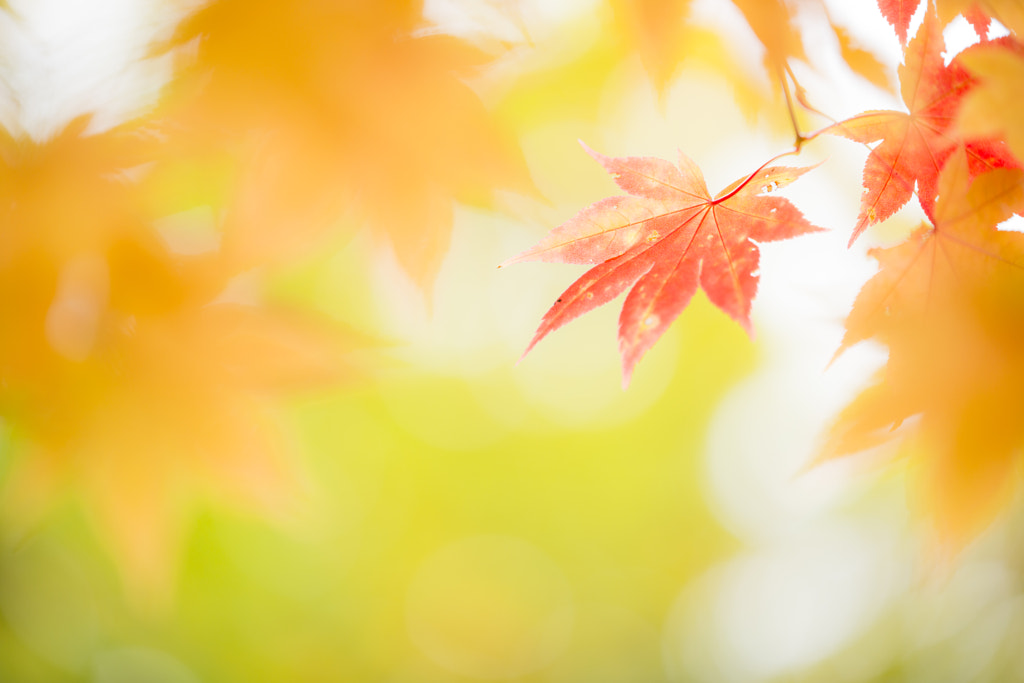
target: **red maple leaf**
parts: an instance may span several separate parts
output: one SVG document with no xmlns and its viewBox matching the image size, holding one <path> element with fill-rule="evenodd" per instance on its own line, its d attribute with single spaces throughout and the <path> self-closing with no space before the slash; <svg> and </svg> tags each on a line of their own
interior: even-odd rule
<svg viewBox="0 0 1024 683">
<path fill-rule="evenodd" d="M 938 20 L 929 12 L 916 36 L 906 48 L 904 64 L 899 67 L 901 94 L 910 113 L 891 111 L 869 111 L 830 127 L 827 132 L 863 143 L 882 142 L 870 152 L 863 174 L 864 193 L 857 222 L 850 240 L 851 245 L 867 226 L 885 220 L 907 203 L 914 191 L 916 182 L 918 197 L 923 210 L 933 222 L 938 177 L 944 163 L 955 148 L 961 143 L 950 129 L 963 95 L 977 82 L 956 58 L 947 67 L 943 60 L 944 41 Z M 988 169 L 1017 166 L 1016 162 L 1002 143 L 974 140 L 965 145 L 972 178 Z"/>
<path fill-rule="evenodd" d="M 761 196 L 791 183 L 810 168 L 766 167 L 736 181 L 712 199 L 698 165 L 681 153 L 678 167 L 654 157 L 607 157 L 583 147 L 609 171 L 628 196 L 616 196 L 594 203 L 549 233 L 540 243 L 506 262 L 537 261 L 597 264 L 569 287 L 545 315 L 526 353 L 550 332 L 630 289 L 619 319 L 619 339 L 625 386 L 637 362 L 688 304 L 700 286 L 714 304 L 752 333 L 749 312 L 758 285 L 759 242 L 780 240 L 821 229 L 808 222 L 797 208 L 780 196 Z"/>
<path fill-rule="evenodd" d="M 982 42 L 986 42 L 988 33 L 991 25 L 991 19 L 985 11 L 975 4 L 963 12 L 963 16 L 972 26 Z"/>
<path fill-rule="evenodd" d="M 888 22 L 893 26 L 902 45 L 906 44 L 910 22 L 921 0 L 878 0 L 879 9 Z"/>
</svg>

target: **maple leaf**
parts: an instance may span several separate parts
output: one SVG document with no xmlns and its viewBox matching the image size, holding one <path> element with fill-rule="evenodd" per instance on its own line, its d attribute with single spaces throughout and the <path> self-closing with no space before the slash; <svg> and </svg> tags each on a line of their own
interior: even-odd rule
<svg viewBox="0 0 1024 683">
<path fill-rule="evenodd" d="M 962 14 L 966 21 L 971 24 L 979 38 L 983 41 L 987 41 L 988 34 L 991 24 L 991 17 L 983 10 L 978 5 L 974 5 L 964 11 Z"/>
<path fill-rule="evenodd" d="M 799 27 L 804 22 L 825 20 L 837 40 L 840 51 L 839 55 L 851 71 L 882 89 L 891 90 L 891 84 L 882 62 L 872 53 L 856 45 L 848 32 L 834 22 L 824 4 L 816 0 L 732 0 L 733 4 L 740 10 L 752 30 L 765 49 L 764 66 L 777 92 L 786 86 L 784 79 L 786 74 L 793 78 L 788 64 L 794 59 L 808 63 Z M 813 10 L 794 17 L 794 10 L 809 5 Z M 809 66 L 815 69 L 815 64 L 810 61 Z"/>
<path fill-rule="evenodd" d="M 733 4 L 740 10 L 752 30 L 765 49 L 764 62 L 770 76 L 777 79 L 780 74 L 779 69 L 791 58 L 806 60 L 799 32 L 795 29 L 791 9 L 784 0 L 732 0 Z"/>
<path fill-rule="evenodd" d="M 946 67 L 942 55 L 944 44 L 938 20 L 929 11 L 919 32 L 906 48 L 905 61 L 899 68 L 901 94 L 910 113 L 891 111 L 869 111 L 829 127 L 826 132 L 866 144 L 882 140 L 869 154 L 863 174 L 864 193 L 857 222 L 850 240 L 851 245 L 869 225 L 880 222 L 891 216 L 907 202 L 916 189 L 922 209 L 932 219 L 939 173 L 946 159 L 960 142 L 951 127 L 962 97 L 974 84 L 974 80 L 956 58 Z M 1016 161 L 1003 145 L 991 141 L 973 140 L 966 145 L 972 176 L 989 169 L 1016 165 Z"/>
<path fill-rule="evenodd" d="M 569 287 L 545 315 L 526 353 L 550 332 L 630 289 L 619 317 L 619 340 L 625 386 L 636 364 L 686 306 L 700 287 L 712 302 L 752 334 L 749 312 L 758 285 L 759 242 L 776 241 L 818 230 L 786 198 L 762 195 L 789 184 L 810 168 L 767 167 L 737 181 L 712 198 L 698 166 L 681 153 L 678 167 L 662 159 L 651 157 L 608 157 L 583 147 L 614 176 L 616 183 L 630 195 L 613 197 L 595 203 L 549 233 L 541 242 L 502 265 L 532 260 L 596 265 Z"/>
<path fill-rule="evenodd" d="M 962 53 L 959 58 L 966 69 L 978 80 L 978 84 L 965 97 L 957 117 L 957 128 L 962 134 L 983 137 L 997 136 L 1005 139 L 1007 145 L 1019 159 L 1024 157 L 1024 92 L 1020 86 L 1024 79 L 1024 46 L 1015 41 L 994 41 Z"/>
<path fill-rule="evenodd" d="M 701 36 L 687 23 L 691 0 L 609 0 L 615 19 L 615 30 L 621 33 L 628 47 L 639 52 L 644 65 L 659 91 L 663 90 L 674 74 L 681 60 L 699 56 L 698 51 L 709 47 L 705 41 L 694 41 Z M 802 42 L 794 27 L 791 9 L 783 0 L 732 0 L 765 50 L 764 63 L 770 79 L 777 79 L 785 62 L 790 58 L 805 59 Z M 714 55 L 704 55 L 704 59 L 720 69 L 726 79 L 735 82 L 737 87 L 747 87 L 740 73 L 732 73 L 726 64 L 713 64 L 721 59 Z"/>
<path fill-rule="evenodd" d="M 922 329 L 948 309 L 969 304 L 979 313 L 993 314 L 988 323 L 997 323 L 1002 318 L 997 307 L 978 298 L 1014 292 L 1024 286 L 1024 240 L 1020 233 L 995 230 L 997 225 L 1024 206 L 1024 171 L 1017 169 L 997 169 L 981 175 L 972 182 L 965 152 L 961 147 L 951 158 L 940 179 L 940 193 L 934 227 L 924 226 L 905 242 L 885 249 L 873 249 L 869 252 L 880 264 L 879 272 L 863 286 L 846 321 L 846 332 L 839 352 L 862 340 L 877 338 L 893 347 L 896 359 L 917 355 Z M 906 338 L 915 343 L 904 344 Z"/>
<path fill-rule="evenodd" d="M 946 23 L 952 20 L 956 15 L 961 14 L 971 22 L 979 36 L 984 38 L 989 24 L 988 17 L 995 17 L 1005 26 L 1018 35 L 1024 30 L 1024 6 L 1017 0 L 936 0 L 936 7 L 940 18 Z"/>
<path fill-rule="evenodd" d="M 689 0 L 669 2 L 609 0 L 596 9 L 596 17 L 600 24 L 596 37 L 580 31 L 569 31 L 563 40 L 538 44 L 531 53 L 523 71 L 499 101 L 496 112 L 501 119 L 515 122 L 519 128 L 532 127 L 558 119 L 593 120 L 601 111 L 600 103 L 607 94 L 606 89 L 621 66 L 638 57 L 659 95 L 663 95 L 683 65 L 712 72 L 728 85 L 740 110 L 752 121 L 760 114 L 773 115 L 772 123 L 780 128 L 789 121 L 772 106 L 773 98 L 765 83 L 748 69 L 729 44 L 729 38 L 687 19 Z M 565 53 L 577 55 L 566 62 Z"/>
<path fill-rule="evenodd" d="M 871 337 L 879 337 L 885 342 L 913 331 L 925 316 L 940 314 L 941 302 L 962 295 L 974 286 L 993 287 L 993 281 L 1012 288 L 1024 256 L 1020 233 L 996 231 L 995 226 L 1024 205 L 1024 173 L 1018 169 L 998 169 L 982 175 L 970 184 L 966 161 L 958 161 L 943 175 L 946 192 L 936 207 L 936 227 L 921 229 L 906 242 L 886 249 L 874 249 L 868 252 L 880 262 L 880 271 L 862 289 L 848 318 L 842 348 Z M 970 192 L 957 191 L 952 185 L 955 181 L 970 185 Z M 1000 276 L 1011 277 L 1011 283 L 1002 283 L 996 278 Z M 956 157 L 964 157 L 963 151 L 959 150 Z"/>
<path fill-rule="evenodd" d="M 855 45 L 849 33 L 834 22 L 825 5 L 818 0 L 731 0 L 740 11 L 765 50 L 763 63 L 777 93 L 786 86 L 785 77 L 795 78 L 789 68 L 789 63 L 793 60 L 803 61 L 815 69 L 814 61 L 808 63 L 799 26 L 808 21 L 818 22 L 824 19 L 837 41 L 840 51 L 839 56 L 851 71 L 882 89 L 891 90 L 891 84 L 882 62 L 872 53 Z M 813 10 L 796 16 L 793 11 L 809 5 Z"/>
<path fill-rule="evenodd" d="M 847 320 L 847 331 L 840 350 L 864 339 L 875 338 L 889 346 L 889 360 L 882 378 L 849 405 L 831 429 L 823 454 L 830 458 L 882 443 L 894 437 L 893 429 L 912 416 L 921 416 L 909 441 L 924 462 L 923 492 L 944 538 L 960 543 L 990 521 L 1005 499 L 994 494 L 1007 488 L 1024 430 L 1016 416 L 1024 407 L 1018 388 L 1024 379 L 1024 361 L 1019 354 L 1019 339 L 1024 330 L 1024 238 L 1020 233 L 995 230 L 999 222 L 1024 208 L 1024 170 L 999 168 L 979 176 L 972 183 L 966 153 L 960 148 L 949 160 L 940 177 L 934 228 L 924 227 L 903 244 L 870 252 L 879 262 L 879 271 L 862 289 Z"/>
<path fill-rule="evenodd" d="M 833 24 L 832 28 L 840 48 L 840 54 L 851 70 L 869 82 L 883 90 L 890 92 L 894 90 L 889 68 L 881 62 L 877 56 L 857 45 L 851 35 L 844 29 Z"/>
<path fill-rule="evenodd" d="M 906 46 L 910 22 L 921 0 L 878 0 L 879 9 L 888 22 L 893 26 L 902 45 Z"/>
<path fill-rule="evenodd" d="M 5 531 L 32 526 L 66 490 L 75 494 L 116 556 L 127 587 L 144 594 L 166 590 L 176 543 L 187 518 L 181 502 L 203 489 L 274 515 L 296 498 L 298 474 L 274 416 L 277 398 L 286 391 L 331 383 L 351 374 L 345 351 L 353 347 L 352 336 L 292 312 L 215 302 L 228 278 L 217 252 L 188 256 L 173 252 L 154 226 L 156 220 L 142 191 L 153 139 L 140 121 L 96 135 L 86 135 L 86 117 L 44 144 L 0 134 L 0 292 L 0 327 L 0 416 L 18 435 L 19 446 L 0 493 Z"/>
<path fill-rule="evenodd" d="M 985 0 L 936 0 L 935 4 L 938 16 L 945 26 L 958 15 L 962 15 L 972 26 L 980 38 L 985 39 L 990 25 L 990 17 L 979 3 Z M 879 8 L 884 16 L 894 28 L 902 45 L 906 45 L 910 22 L 920 4 L 920 0 L 878 0 Z"/>
<path fill-rule="evenodd" d="M 644 65 L 660 92 L 671 79 L 681 56 L 680 46 L 686 31 L 686 18 L 691 0 L 610 0 L 611 8 L 623 34 L 639 52 Z"/>
<path fill-rule="evenodd" d="M 422 34 L 421 2 L 342 3 L 307 0 L 285 3 L 270 0 L 217 0 L 202 7 L 181 26 L 172 44 L 196 46 L 194 62 L 181 72 L 164 108 L 197 148 L 227 148 L 239 161 L 240 173 L 224 219 L 225 246 L 242 269 L 280 260 L 319 242 L 348 211 L 349 224 L 364 223 L 392 245 L 402 266 L 425 288 L 433 280 L 448 245 L 454 200 L 484 205 L 493 201 L 496 188 L 533 192 L 525 162 L 513 137 L 494 119 L 466 81 L 494 59 L 494 55 L 454 36 Z"/>
<path fill-rule="evenodd" d="M 781 91 L 780 75 L 786 73 L 788 59 L 807 61 L 790 2 L 741 0 L 734 3 L 763 47 L 766 75 L 751 69 L 733 48 L 736 37 L 701 25 L 688 15 L 691 0 L 656 1 L 608 0 L 596 12 L 601 27 L 596 36 L 580 37 L 572 34 L 555 46 L 539 44 L 529 60 L 536 67 L 525 69 L 514 86 L 506 91 L 497 108 L 502 118 L 515 121 L 522 127 L 564 118 L 591 120 L 600 112 L 606 87 L 623 62 L 638 56 L 659 95 L 663 94 L 683 67 L 711 73 L 729 87 L 738 108 L 750 122 L 761 118 L 780 131 L 791 129 L 791 122 L 778 96 Z M 852 71 L 882 88 L 891 89 L 881 64 L 872 53 L 856 47 L 848 34 L 829 20 L 842 57 Z M 828 14 L 820 12 L 806 12 L 799 18 L 818 22 Z M 797 5 L 817 5 L 816 0 L 801 0 Z M 578 55 L 565 62 L 565 53 Z"/>
<path fill-rule="evenodd" d="M 228 304 L 214 304 L 155 315 L 130 315 L 111 309 L 102 332 L 104 343 L 77 367 L 59 367 L 52 376 L 36 376 L 46 389 L 45 406 L 25 401 L 34 398 L 12 385 L 0 395 L 5 414 L 21 432 L 27 444 L 4 483 L 0 505 L 11 532 L 33 527 L 64 494 L 73 492 L 116 560 L 126 587 L 134 598 L 149 600 L 165 596 L 172 585 L 182 535 L 196 501 L 213 502 L 249 509 L 266 518 L 284 521 L 302 511 L 304 470 L 278 416 L 279 397 L 291 390 L 332 385 L 353 372 L 343 356 L 352 339 L 327 326 L 285 311 Z"/>
<path fill-rule="evenodd" d="M 155 147 L 153 138 L 139 122 L 131 123 L 97 134 L 87 134 L 92 116 L 84 115 L 72 121 L 54 137 L 41 144 L 22 136 L 14 137 L 0 128 L 0 192 L 3 200 L 0 206 L 0 266 L 10 257 L 31 247 L 43 250 L 54 259 L 65 259 L 82 252 L 105 249 L 115 240 L 134 231 L 144 218 L 144 208 L 128 179 L 129 171 L 151 161 Z M 73 232 L 66 229 L 69 223 L 77 226 Z"/>
</svg>

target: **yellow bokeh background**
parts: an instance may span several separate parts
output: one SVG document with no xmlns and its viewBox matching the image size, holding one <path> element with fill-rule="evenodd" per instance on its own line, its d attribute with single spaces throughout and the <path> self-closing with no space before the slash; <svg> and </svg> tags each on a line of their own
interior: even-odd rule
<svg viewBox="0 0 1024 683">
<path fill-rule="evenodd" d="M 874 268 L 862 248 L 844 249 L 857 210 L 861 156 L 840 142 L 818 141 L 795 164 L 828 163 L 785 192 L 825 234 L 764 247 L 754 340 L 699 294 L 622 390 L 614 304 L 574 322 L 519 359 L 545 309 L 581 270 L 534 263 L 497 267 L 585 206 L 618 190 L 580 144 L 610 155 L 690 156 L 702 167 L 713 193 L 794 144 L 792 126 L 768 63 L 786 53 L 818 104 L 836 117 L 899 105 L 894 95 L 855 76 L 828 27 L 841 22 L 892 69 L 900 49 L 874 4 L 789 3 L 810 17 L 803 48 L 761 43 L 751 24 L 776 21 L 749 2 L 490 1 L 237 3 L 106 2 L 84 11 L 68 2 L 10 2 L 0 32 L 13 46 L 2 70 L 10 96 L 0 117 L 6 129 L 2 196 L 12 207 L 0 245 L 24 260 L 0 258 L 3 371 L 23 384 L 3 387 L 0 532 L 0 681 L 115 683 L 325 682 L 446 683 L 485 680 L 537 683 L 1021 680 L 1020 515 L 1013 511 L 955 561 L 928 558 L 926 525 L 908 513 L 901 470 L 877 452 L 808 470 L 828 422 L 884 361 L 884 351 L 863 344 L 829 365 L 855 293 Z M 117 123 L 148 142 L 125 151 L 108 140 Z M 274 36 L 307 36 L 308 43 L 246 44 L 246 34 Z M 877 233 L 879 240 L 914 223 L 912 207 Z M 115 174 L 130 198 L 100 193 Z M 204 35 L 226 52 L 208 57 Z M 824 122 L 800 114 L 805 131 Z"/>
</svg>

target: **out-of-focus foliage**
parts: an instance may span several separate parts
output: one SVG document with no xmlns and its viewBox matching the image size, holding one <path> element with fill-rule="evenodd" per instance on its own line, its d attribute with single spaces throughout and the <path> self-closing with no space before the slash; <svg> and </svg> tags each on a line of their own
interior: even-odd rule
<svg viewBox="0 0 1024 683">
<path fill-rule="evenodd" d="M 880 264 L 879 273 L 865 285 L 848 319 L 844 346 L 875 336 L 889 347 L 889 360 L 882 382 L 869 389 L 847 409 L 833 429 L 831 455 L 853 452 L 894 436 L 893 429 L 917 414 L 921 419 L 905 449 L 921 460 L 927 509 L 933 510 L 944 537 L 960 545 L 990 522 L 1006 503 L 1015 486 L 1021 430 L 1020 422 L 1010 417 L 1019 413 L 1020 355 L 1017 348 L 1021 322 L 1020 297 L 1024 287 L 1024 243 L 1019 232 L 998 232 L 996 225 L 1024 207 L 1024 186 L 1020 169 L 993 171 L 971 181 L 965 152 L 961 148 L 946 165 L 939 182 L 934 228 L 924 227 L 906 242 L 874 253 Z"/>
<path fill-rule="evenodd" d="M 529 177 L 515 140 L 489 116 L 477 94 L 463 81 L 484 67 L 494 56 L 464 40 L 441 34 L 424 34 L 419 2 L 331 2 L 316 0 L 282 3 L 269 0 L 218 0 L 199 10 L 184 23 L 173 40 L 188 56 L 167 107 L 186 144 L 202 150 L 225 149 L 242 165 L 225 220 L 225 247 L 244 268 L 322 243 L 321 234 L 336 224 L 343 209 L 389 238 L 403 267 L 421 284 L 431 283 L 447 249 L 454 200 L 487 204 L 495 188 L 530 191 Z"/>
<path fill-rule="evenodd" d="M 722 11 L 738 10 L 742 23 L 731 28 L 738 36 L 690 16 L 690 0 L 655 1 L 608 0 L 608 7 L 599 2 L 592 20 L 596 26 L 580 22 L 563 28 L 561 39 L 550 45 L 539 45 L 538 64 L 521 77 L 502 107 L 512 119 L 519 122 L 524 114 L 534 117 L 561 115 L 593 116 L 604 83 L 623 62 L 638 54 L 655 88 L 662 94 L 686 66 L 708 71 L 730 87 L 738 107 L 751 119 L 764 118 L 780 129 L 789 124 L 784 107 L 780 107 L 780 91 L 791 61 L 807 62 L 797 18 L 814 27 L 809 33 L 816 35 L 827 31 L 836 39 L 840 57 L 849 69 L 873 84 L 887 89 L 890 80 L 881 74 L 882 64 L 874 54 L 856 45 L 846 30 L 832 20 L 821 0 L 800 0 L 796 2 L 732 0 Z M 748 40 L 752 37 L 762 52 L 760 69 L 751 69 L 732 47 L 730 40 Z"/>
<path fill-rule="evenodd" d="M 0 308 L 5 334 L 0 345 L 3 411 L 25 451 L 5 481 L 7 525 L 31 524 L 65 483 L 74 488 L 113 546 L 129 578 L 150 591 L 167 585 L 176 562 L 173 550 L 184 503 L 194 479 L 271 508 L 287 505 L 294 476 L 275 431 L 270 397 L 292 384 L 328 384 L 347 374 L 342 355 L 354 342 L 350 335 L 292 313 L 218 298 L 233 275 L 217 252 L 183 253 L 173 251 L 174 235 L 162 235 L 145 199 L 146 167 L 156 155 L 157 132 L 140 125 L 85 136 L 86 119 L 80 119 L 49 142 L 7 138 L 3 142 L 3 242 L 0 275 L 6 295 Z"/>
<path fill-rule="evenodd" d="M 858 253 L 822 251 L 779 268 L 779 256 L 830 239 L 828 231 L 769 246 L 780 233 L 748 228 L 781 213 L 785 235 L 857 222 L 856 164 L 832 161 L 776 197 L 752 195 L 789 184 L 803 169 L 771 167 L 766 178 L 744 176 L 794 141 L 805 151 L 834 142 L 802 128 L 848 90 L 892 110 L 896 66 L 857 22 L 839 21 L 841 5 L 817 0 L 746 1 L 336 0 L 96 0 L 94 21 L 71 31 L 91 34 L 133 14 L 154 80 L 140 106 L 101 106 L 126 86 L 97 77 L 86 107 L 39 105 L 43 83 L 77 59 L 61 0 L 12 0 L 0 15 L 0 122 L 0 679 L 22 682 L 385 681 L 390 683 L 786 680 L 1012 680 L 1020 675 L 1019 545 L 1009 541 L 1021 520 L 999 517 L 1020 474 L 1018 237 L 996 225 L 1020 207 L 1019 137 L 1017 2 L 939 0 L 917 10 L 927 17 L 898 71 L 908 114 L 886 112 L 881 144 L 868 153 L 895 177 L 904 167 L 889 153 L 899 140 L 939 153 L 933 167 L 899 176 L 904 203 L 915 190 L 931 222 L 901 243 L 871 252 L 880 265 L 850 313 L 840 366 L 873 339 L 889 349 L 888 366 L 840 418 L 825 452 L 833 455 L 898 441 L 924 513 L 958 549 L 996 519 L 953 594 L 914 587 L 917 529 L 903 517 L 901 469 L 874 479 L 830 478 L 844 458 L 797 477 L 815 446 L 786 440 L 821 428 L 806 415 L 843 401 L 801 397 L 802 375 L 777 373 L 748 416 L 734 417 L 758 373 L 772 372 L 780 348 L 821 370 L 839 340 L 842 309 L 815 313 L 836 335 L 778 329 L 752 299 L 783 279 Z M 659 195 L 638 212 L 679 211 L 701 229 L 657 232 L 658 245 L 700 235 L 743 251 L 742 265 L 671 256 L 634 263 L 640 284 L 668 284 L 678 269 L 691 290 L 670 298 L 664 327 L 626 347 L 630 367 L 646 351 L 628 392 L 619 391 L 615 353 L 593 341 L 615 322 L 600 310 L 580 319 L 512 367 L 530 326 L 565 274 L 529 263 L 498 271 L 499 264 L 615 186 L 577 147 L 577 138 L 634 158 L 599 157 L 631 194 L 655 182 L 632 174 L 681 148 L 694 159 L 671 201 Z M 944 65 L 937 33 L 963 11 L 984 42 Z M 966 84 L 936 117 L 918 106 L 914 80 Z M 895 49 L 915 31 L 909 2 L 888 31 L 875 3 L 863 2 Z M 629 335 L 651 321 L 632 293 Z M 832 296 L 799 284 L 793 302 Z M 688 306 L 684 324 L 664 330 L 680 303 Z M 719 308 L 762 336 L 757 346 Z M 717 187 L 743 176 L 712 200 L 700 177 Z M 139 114 L 112 127 L 110 111 Z M 999 21 L 1012 35 L 987 41 Z M 829 346 L 820 360 L 801 344 Z M 785 517 L 806 503 L 815 515 Z M 890 238 L 903 225 L 894 205 Z M 728 470 L 742 454 L 754 467 Z"/>
<path fill-rule="evenodd" d="M 889 346 L 889 359 L 881 382 L 866 391 L 838 418 L 825 453 L 849 453 L 876 444 L 884 432 L 912 419 L 906 449 L 920 465 L 924 507 L 933 514 L 941 539 L 960 549 L 1005 507 L 1017 485 L 1022 434 L 1018 434 L 1016 376 L 1022 357 L 1015 348 L 1020 316 L 1017 300 L 1023 290 L 1020 232 L 997 230 L 1000 223 L 1024 210 L 1024 175 L 1000 124 L 952 126 L 957 119 L 978 121 L 977 98 L 992 97 L 993 87 L 979 86 L 966 65 L 976 59 L 1013 57 L 1021 52 L 1014 35 L 968 48 L 944 67 L 938 17 L 929 5 L 917 36 L 905 49 L 906 60 L 900 74 L 903 97 L 912 113 L 902 121 L 896 113 L 873 112 L 836 125 L 835 131 L 862 142 L 884 139 L 871 151 L 864 172 L 864 198 L 851 243 L 867 225 L 891 215 L 915 190 L 932 227 L 926 224 L 903 243 L 874 253 L 880 264 L 879 273 L 865 285 L 849 317 L 843 346 L 872 337 Z"/>
<path fill-rule="evenodd" d="M 1024 52 L 1019 43 L 1014 43 L 1009 50 L 1005 44 L 990 44 L 979 46 L 962 56 L 961 61 L 966 69 L 978 80 L 978 85 L 965 97 L 957 119 L 958 127 L 965 135 L 1001 138 L 1018 158 L 1024 158 L 1024 128 L 1015 113 L 1021 111 L 1023 106 L 1021 90 L 1018 86 L 1024 76 Z"/>
<path fill-rule="evenodd" d="M 949 22 L 959 14 L 964 14 L 976 27 L 984 24 L 984 16 L 994 17 L 1017 35 L 1024 29 L 1024 7 L 1015 0 L 936 0 L 936 4 L 939 15 L 943 22 Z"/>
</svg>

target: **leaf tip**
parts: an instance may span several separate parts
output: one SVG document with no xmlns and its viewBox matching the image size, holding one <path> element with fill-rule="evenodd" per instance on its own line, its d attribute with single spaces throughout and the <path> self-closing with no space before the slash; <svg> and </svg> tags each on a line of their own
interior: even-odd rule
<svg viewBox="0 0 1024 683">
<path fill-rule="evenodd" d="M 538 328 L 533 337 L 519 358 L 516 362 L 517 365 L 522 362 L 525 358 L 532 350 L 552 329 L 547 329 L 545 323 L 542 322 L 541 326 Z"/>
<path fill-rule="evenodd" d="M 844 339 L 840 345 L 833 354 L 823 370 L 824 371 L 828 371 L 832 366 L 839 358 L 845 351 L 849 346 L 844 337 Z"/>
<path fill-rule="evenodd" d="M 631 383 L 632 375 L 641 354 L 637 354 L 635 350 L 623 346 L 620 337 L 620 350 L 622 366 L 622 390 L 626 391 Z"/>
<path fill-rule="evenodd" d="M 623 360 L 622 391 L 627 391 L 631 382 L 633 371 L 635 367 L 635 361 L 630 362 L 630 361 L 624 358 Z"/>
<path fill-rule="evenodd" d="M 855 242 L 866 229 L 870 222 L 869 215 L 863 215 L 856 225 L 846 247 L 850 250 Z"/>
<path fill-rule="evenodd" d="M 585 143 L 581 138 L 577 140 L 584 150 L 592 157 L 604 166 L 605 161 L 608 157 L 596 151 Z"/>
<path fill-rule="evenodd" d="M 748 303 L 748 309 L 745 314 L 741 313 L 732 317 L 740 326 L 752 341 L 756 341 L 756 332 L 750 317 L 749 308 L 749 301 Z"/>
<path fill-rule="evenodd" d="M 497 268 L 500 269 L 523 262 L 529 259 L 533 252 L 533 247 L 513 256 L 498 264 Z"/>
</svg>

